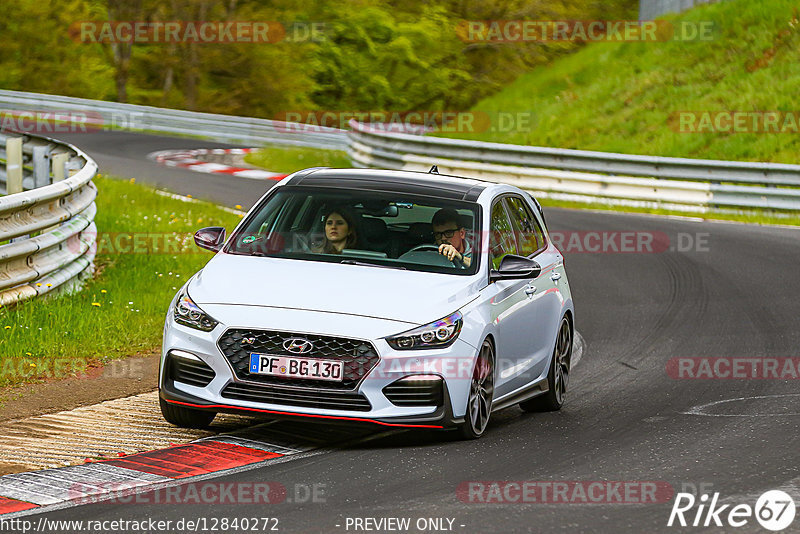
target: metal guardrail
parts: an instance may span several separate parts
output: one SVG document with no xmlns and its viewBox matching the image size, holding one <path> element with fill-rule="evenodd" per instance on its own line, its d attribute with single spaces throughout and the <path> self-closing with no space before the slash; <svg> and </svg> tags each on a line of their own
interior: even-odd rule
<svg viewBox="0 0 800 534">
<path fill-rule="evenodd" d="M 0 189 L 8 195 L 0 197 L 0 244 L 0 273 L 0 304 L 5 305 L 45 294 L 58 288 L 67 289 L 76 285 L 87 275 L 92 273 L 96 247 L 95 202 L 97 190 L 91 180 L 97 175 L 97 166 L 93 160 L 74 146 L 39 136 L 0 134 L 0 158 L 5 164 L 0 176 Z"/>
<path fill-rule="evenodd" d="M 712 3 L 720 0 L 640 0 L 639 5 L 639 20 L 650 20 L 668 13 L 679 13 L 702 4 Z"/>
<path fill-rule="evenodd" d="M 213 114 L 77 98 L 15 91 L 0 90 L 0 112 L 22 112 L 27 111 L 58 112 L 64 120 L 77 119 L 85 124 L 87 130 L 105 128 L 152 132 L 173 135 L 187 135 L 225 142 L 257 146 L 265 144 L 280 144 L 342 150 L 347 149 L 346 131 L 327 127 L 303 127 L 297 124 L 265 119 Z"/>
<path fill-rule="evenodd" d="M 712 209 L 739 209 L 800 210 L 800 165 L 704 160 L 633 155 L 493 143 L 388 132 L 376 126 L 351 121 L 348 137 L 348 153 L 355 166 L 415 170 L 428 170 L 433 163 L 439 166 L 440 172 L 513 184 L 545 197 L 577 201 L 665 208 L 700 212 Z"/>
<path fill-rule="evenodd" d="M 87 128 L 123 128 L 170 134 L 183 134 L 254 146 L 271 143 L 347 150 L 355 166 L 426 170 L 435 163 L 443 172 L 516 184 L 543 197 L 578 201 L 665 208 L 700 212 L 712 209 L 743 209 L 800 210 L 800 165 L 672 158 L 514 145 L 443 138 L 384 130 L 379 126 L 350 122 L 351 131 L 261 119 L 210 114 L 41 94 L 0 90 L 0 113 L 32 111 L 74 113 L 87 120 Z M 25 168 L 23 181 L 27 187 L 42 183 L 44 175 Z M 44 149 L 40 148 L 31 158 L 42 159 Z M 5 176 L 0 170 L 0 183 Z"/>
</svg>

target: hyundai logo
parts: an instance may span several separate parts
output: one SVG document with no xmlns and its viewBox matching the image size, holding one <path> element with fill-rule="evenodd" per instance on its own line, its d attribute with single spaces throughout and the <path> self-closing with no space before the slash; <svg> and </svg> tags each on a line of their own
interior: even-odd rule
<svg viewBox="0 0 800 534">
<path fill-rule="evenodd" d="M 255 341 L 255 337 L 246 337 L 242 338 L 242 344 L 253 344 Z"/>
<path fill-rule="evenodd" d="M 303 354 L 309 352 L 313 349 L 313 344 L 309 341 L 303 338 L 291 338 L 283 342 L 283 348 L 287 351 L 294 354 Z"/>
</svg>

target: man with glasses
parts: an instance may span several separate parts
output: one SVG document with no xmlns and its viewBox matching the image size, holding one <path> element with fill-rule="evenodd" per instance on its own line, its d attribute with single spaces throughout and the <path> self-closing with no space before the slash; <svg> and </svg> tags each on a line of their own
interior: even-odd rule
<svg viewBox="0 0 800 534">
<path fill-rule="evenodd" d="M 466 230 L 460 220 L 461 218 L 456 210 L 449 208 L 442 208 L 434 214 L 432 221 L 433 235 L 434 242 L 439 246 L 438 251 L 458 267 L 463 268 L 469 268 L 472 258 L 472 248 L 469 242 L 466 238 Z"/>
</svg>

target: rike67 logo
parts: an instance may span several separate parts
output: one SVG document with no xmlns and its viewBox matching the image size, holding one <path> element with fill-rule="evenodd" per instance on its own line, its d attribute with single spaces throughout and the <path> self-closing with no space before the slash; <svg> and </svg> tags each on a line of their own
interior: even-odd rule
<svg viewBox="0 0 800 534">
<path fill-rule="evenodd" d="M 698 500 L 692 493 L 678 493 L 675 500 L 667 525 L 684 527 L 688 526 L 701 527 L 715 526 L 720 527 L 728 526 L 736 528 L 747 525 L 754 517 L 763 528 L 773 531 L 783 531 L 791 525 L 795 517 L 796 511 L 795 503 L 790 495 L 783 491 L 777 490 L 770 490 L 761 495 L 757 500 L 754 507 L 746 503 L 736 504 L 719 504 L 719 492 L 714 493 L 710 501 L 708 495 L 703 493 Z"/>
</svg>

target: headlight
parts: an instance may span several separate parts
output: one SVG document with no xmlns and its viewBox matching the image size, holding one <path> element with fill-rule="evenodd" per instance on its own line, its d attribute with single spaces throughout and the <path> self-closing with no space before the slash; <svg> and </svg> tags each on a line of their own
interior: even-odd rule
<svg viewBox="0 0 800 534">
<path fill-rule="evenodd" d="M 189 298 L 188 293 L 184 290 L 179 296 L 177 301 L 173 310 L 173 318 L 179 324 L 207 332 L 213 330 L 219 323 L 204 312 Z"/>
<path fill-rule="evenodd" d="M 431 323 L 408 331 L 402 334 L 386 338 L 388 343 L 395 349 L 402 350 L 422 349 L 431 348 L 443 348 L 448 346 L 454 342 L 460 331 L 463 323 L 461 312 L 455 312 L 449 316 Z"/>
</svg>

